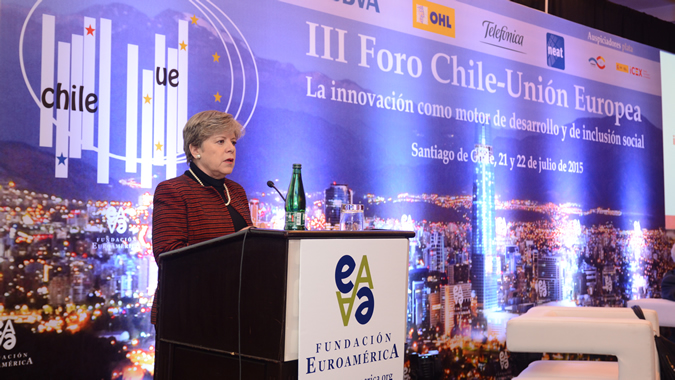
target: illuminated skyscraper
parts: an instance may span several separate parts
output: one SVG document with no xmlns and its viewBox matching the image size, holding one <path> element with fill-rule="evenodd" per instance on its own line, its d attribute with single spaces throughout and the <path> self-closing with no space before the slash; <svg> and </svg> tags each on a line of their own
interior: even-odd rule
<svg viewBox="0 0 675 380">
<path fill-rule="evenodd" d="M 472 155 L 475 162 L 475 169 L 473 187 L 473 197 L 471 221 L 472 225 L 471 266 L 471 275 L 472 289 L 476 293 L 478 308 L 484 310 L 492 310 L 497 308 L 497 283 L 498 277 L 495 262 L 495 240 L 496 236 L 495 219 L 494 169 L 492 162 L 494 158 L 491 144 L 490 125 L 482 125 L 477 128 L 475 149 Z"/>
<path fill-rule="evenodd" d="M 426 294 L 424 285 L 424 281 L 412 281 L 412 299 L 408 302 L 412 301 L 412 310 L 410 310 L 411 315 L 412 313 L 413 322 L 417 327 L 422 326 L 426 315 L 427 309 L 425 308 Z"/>
<path fill-rule="evenodd" d="M 150 282 L 150 274 L 151 276 L 150 267 L 154 263 L 150 262 L 155 260 L 152 256 L 145 256 L 137 260 L 137 270 L 138 286 L 137 288 L 141 294 L 153 295 L 149 292 Z"/>
<path fill-rule="evenodd" d="M 449 336 L 454 325 L 455 307 L 455 299 L 453 298 L 452 287 L 447 285 L 440 285 L 441 303 L 441 317 L 443 320 L 444 329 L 443 334 Z"/>
<path fill-rule="evenodd" d="M 583 280 L 580 294 L 586 294 L 593 295 L 596 289 L 597 281 L 597 269 L 589 264 L 583 261 L 581 268 L 581 272 L 583 273 L 582 280 Z"/>
<path fill-rule="evenodd" d="M 50 305 L 54 306 L 63 305 L 67 303 L 71 299 L 71 295 L 72 289 L 70 286 L 70 282 L 67 276 L 54 276 L 51 280 L 48 286 L 49 292 L 49 300 Z"/>
<path fill-rule="evenodd" d="M 444 238 L 443 233 L 438 231 L 434 231 L 430 237 L 429 252 L 429 256 L 430 260 L 428 261 L 430 270 L 434 271 L 445 272 L 445 267 L 446 261 Z"/>
<path fill-rule="evenodd" d="M 444 333 L 444 321 L 445 323 L 444 317 L 442 313 L 442 294 L 439 292 L 433 292 L 428 295 L 428 301 L 430 312 L 430 328 L 435 328 L 440 326 L 439 332 Z"/>
<path fill-rule="evenodd" d="M 535 279 L 540 300 L 558 301 L 563 299 L 561 280 L 561 271 L 558 264 L 560 258 L 559 255 L 550 255 L 542 251 L 538 253 L 538 257 L 535 266 Z"/>
<path fill-rule="evenodd" d="M 324 200 L 325 208 L 324 212 L 327 224 L 334 226 L 339 225 L 340 219 L 340 209 L 343 203 L 344 204 L 352 203 L 353 195 L 353 191 L 349 189 L 347 185 L 333 183 L 329 188 L 325 189 L 324 194 Z"/>
</svg>

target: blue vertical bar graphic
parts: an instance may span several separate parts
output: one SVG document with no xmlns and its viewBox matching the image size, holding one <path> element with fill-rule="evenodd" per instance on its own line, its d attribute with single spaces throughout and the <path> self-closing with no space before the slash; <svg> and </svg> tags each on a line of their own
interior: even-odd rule
<svg viewBox="0 0 675 380">
<path fill-rule="evenodd" d="M 178 67 L 180 75 L 180 81 L 178 87 L 178 91 L 177 124 L 180 129 L 184 126 L 188 119 L 187 111 L 188 109 L 188 48 L 188 22 L 184 20 L 179 20 L 179 29 L 178 42 L 179 46 L 178 51 Z M 177 133 L 177 146 L 183 146 L 183 140 L 182 133 Z"/>
<path fill-rule="evenodd" d="M 42 49 L 41 54 L 42 58 L 41 65 L 41 95 L 48 88 L 52 89 L 51 95 L 52 101 L 55 100 L 54 68 L 55 60 L 55 16 L 44 14 L 42 18 Z M 40 121 L 39 144 L 42 147 L 52 147 L 53 133 L 54 112 L 53 108 L 47 108 L 42 104 L 40 112 Z M 45 102 L 50 102 L 49 93 L 45 93 Z"/>
<path fill-rule="evenodd" d="M 82 70 L 83 66 L 83 36 L 79 35 L 72 35 L 71 50 L 71 96 L 74 91 L 75 95 L 71 100 L 70 117 L 70 157 L 75 158 L 81 158 L 82 144 L 82 119 L 84 110 L 85 98 L 88 94 L 84 92 L 82 85 L 83 74 Z"/>
<path fill-rule="evenodd" d="M 126 103 L 126 138 L 125 161 L 125 171 L 129 173 L 135 173 L 137 170 L 138 144 L 138 104 L 139 100 L 138 93 L 139 72 L 138 63 L 138 45 L 127 44 L 127 70 Z"/>
<path fill-rule="evenodd" d="M 167 126 L 166 139 L 166 179 L 174 178 L 177 173 L 177 156 L 178 152 L 182 147 L 177 146 L 177 115 L 177 88 L 168 84 L 167 89 L 166 122 Z M 177 58 L 178 54 L 177 49 L 169 48 L 167 52 L 167 71 L 177 70 L 178 66 Z M 178 78 L 180 84 L 180 74 Z"/>
<path fill-rule="evenodd" d="M 97 179 L 97 183 L 109 183 L 110 147 L 110 112 L 111 68 L 111 20 L 105 19 L 101 19 L 100 31 L 99 35 L 100 39 L 99 64 L 99 96 L 98 119 L 98 148 Z"/>
<path fill-rule="evenodd" d="M 153 102 L 154 106 L 153 129 L 153 141 L 154 145 L 153 150 L 154 165 L 163 165 L 164 159 L 166 149 L 165 142 L 165 116 L 164 112 L 166 83 L 168 82 L 168 73 L 166 69 L 166 40 L 164 35 L 155 34 L 155 67 L 154 96 Z M 159 84 L 160 80 L 165 84 Z"/>
<path fill-rule="evenodd" d="M 69 109 L 71 105 L 70 92 L 70 43 L 58 42 L 58 49 L 57 78 L 58 84 L 55 93 L 54 107 L 57 108 L 56 117 L 55 172 L 55 178 L 68 178 L 69 151 L 68 149 L 69 121 Z"/>
<path fill-rule="evenodd" d="M 83 62 L 83 80 L 84 92 L 87 94 L 92 93 L 96 93 L 96 80 L 95 76 L 96 68 L 96 36 L 101 33 L 97 29 L 96 18 L 85 17 L 83 28 L 84 43 Z M 86 150 L 90 150 L 94 149 L 94 113 L 85 112 L 82 116 L 82 148 Z"/>
<path fill-rule="evenodd" d="M 154 70 L 142 70 L 142 93 L 143 95 L 141 113 L 141 188 L 152 188 L 152 175 L 153 129 L 153 88 Z"/>
</svg>

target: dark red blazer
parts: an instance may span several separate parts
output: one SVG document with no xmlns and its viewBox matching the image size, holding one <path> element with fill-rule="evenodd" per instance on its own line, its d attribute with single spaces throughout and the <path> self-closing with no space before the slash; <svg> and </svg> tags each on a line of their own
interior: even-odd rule
<svg viewBox="0 0 675 380">
<path fill-rule="evenodd" d="M 162 182 L 156 188 L 153 201 L 154 206 L 152 228 L 153 253 L 157 261 L 160 254 L 236 232 L 233 223 L 223 199 L 215 188 L 208 186 L 203 186 L 185 174 L 181 176 Z M 225 182 L 231 198 L 231 204 L 237 212 L 241 214 L 248 226 L 253 226 L 248 201 L 245 191 L 239 184 L 226 178 Z M 153 324 L 156 322 L 159 300 L 155 297 L 152 310 L 151 320 Z"/>
</svg>

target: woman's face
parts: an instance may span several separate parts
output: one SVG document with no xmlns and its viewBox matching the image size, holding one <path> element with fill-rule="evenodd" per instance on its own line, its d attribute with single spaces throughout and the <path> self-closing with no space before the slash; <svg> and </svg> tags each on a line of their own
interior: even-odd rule
<svg viewBox="0 0 675 380">
<path fill-rule="evenodd" d="M 232 173 L 235 164 L 236 152 L 236 138 L 233 131 L 228 132 L 220 131 L 206 139 L 200 147 L 190 146 L 191 152 L 194 158 L 195 164 L 206 174 L 216 179 L 221 179 Z"/>
</svg>

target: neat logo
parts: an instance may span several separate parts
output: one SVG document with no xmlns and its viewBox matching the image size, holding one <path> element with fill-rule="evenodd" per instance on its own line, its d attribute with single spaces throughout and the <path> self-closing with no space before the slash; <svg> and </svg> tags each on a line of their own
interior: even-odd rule
<svg viewBox="0 0 675 380">
<path fill-rule="evenodd" d="M 620 71 L 629 74 L 648 79 L 650 78 L 649 74 L 646 70 L 635 67 L 619 63 L 617 63 L 616 66 L 617 71 Z"/>
<path fill-rule="evenodd" d="M 563 70 L 565 69 L 564 46 L 564 38 L 547 32 L 546 40 L 547 38 L 547 65 L 551 67 L 557 68 Z"/>
<path fill-rule="evenodd" d="M 349 5 L 353 5 L 358 4 L 358 5 L 362 10 L 365 7 L 366 10 L 368 10 L 372 7 L 375 11 L 375 12 L 380 13 L 378 1 L 376 0 L 368 0 L 366 3 L 366 0 L 334 0 L 337 1 L 342 1 L 342 3 Z"/>
<path fill-rule="evenodd" d="M 424 0 L 413 0 L 413 27 L 419 29 L 455 38 L 455 9 L 447 7 Z"/>
<path fill-rule="evenodd" d="M 16 334 L 11 320 L 9 319 L 4 322 L 4 328 L 3 327 L 3 322 L 0 320 L 0 346 L 6 350 L 10 350 L 14 348 L 16 344 Z"/>
<path fill-rule="evenodd" d="M 372 317 L 374 309 L 374 296 L 372 290 L 374 288 L 367 257 L 366 255 L 363 256 L 360 263 L 355 282 L 350 279 L 356 267 L 355 259 L 348 255 L 344 255 L 339 260 L 335 269 L 335 283 L 338 290 L 336 293 L 339 307 L 344 327 L 348 326 L 356 297 L 360 300 L 364 299 L 357 308 L 355 314 L 355 318 L 359 324 L 364 325 L 368 323 Z"/>
<path fill-rule="evenodd" d="M 596 57 L 598 58 L 592 58 L 594 57 L 589 58 L 589 63 L 593 66 L 595 66 L 599 68 L 599 69 L 603 69 L 606 67 L 604 58 L 601 56 Z"/>
</svg>

